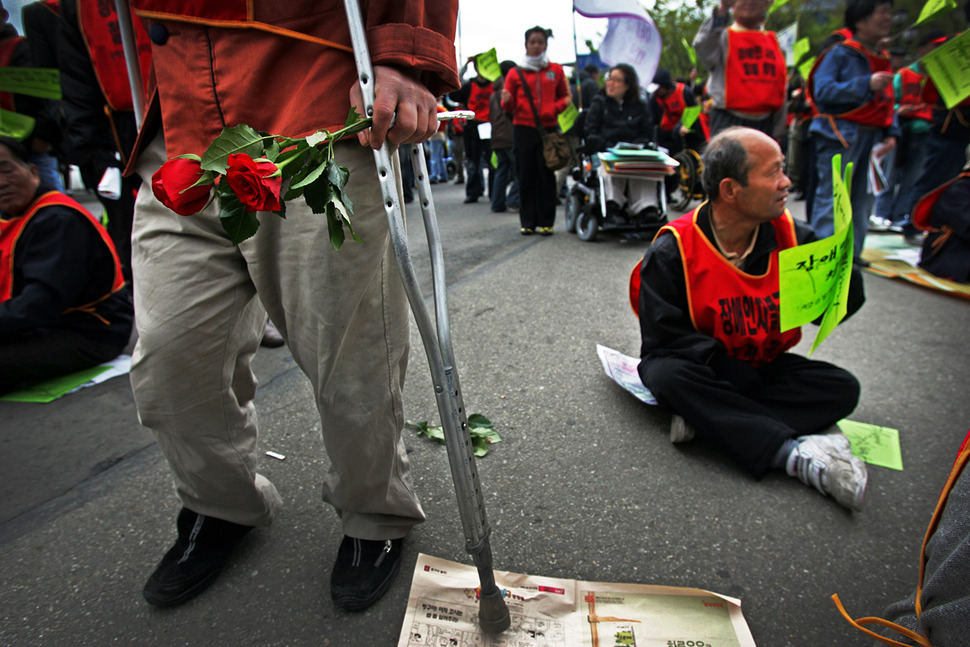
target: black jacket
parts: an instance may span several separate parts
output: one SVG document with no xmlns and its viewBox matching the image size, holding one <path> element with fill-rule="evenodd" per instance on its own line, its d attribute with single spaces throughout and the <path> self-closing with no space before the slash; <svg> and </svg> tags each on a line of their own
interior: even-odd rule
<svg viewBox="0 0 970 647">
<path fill-rule="evenodd" d="M 619 103 L 602 92 L 595 96 L 585 118 L 585 146 L 588 153 L 603 151 L 619 142 L 646 143 L 652 141 L 654 126 L 653 119 L 646 103 L 639 99 Z"/>
</svg>

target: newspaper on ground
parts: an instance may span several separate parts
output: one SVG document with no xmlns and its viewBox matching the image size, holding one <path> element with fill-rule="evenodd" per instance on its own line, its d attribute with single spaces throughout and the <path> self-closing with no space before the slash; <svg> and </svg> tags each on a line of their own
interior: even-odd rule
<svg viewBox="0 0 970 647">
<path fill-rule="evenodd" d="M 496 582 L 505 595 L 511 618 L 511 628 L 497 635 L 486 635 L 479 628 L 477 603 L 478 573 L 475 567 L 420 554 L 415 568 L 408 605 L 398 647 L 421 647 L 445 645 L 452 647 L 754 647 L 755 643 L 742 614 L 739 600 L 701 589 L 631 584 L 589 582 L 495 571 Z"/>
<path fill-rule="evenodd" d="M 597 344 L 597 353 L 602 363 L 605 373 L 619 385 L 627 391 L 645 403 L 656 406 L 658 404 L 654 396 L 643 384 L 637 370 L 639 359 L 633 358 L 610 348 Z"/>
</svg>

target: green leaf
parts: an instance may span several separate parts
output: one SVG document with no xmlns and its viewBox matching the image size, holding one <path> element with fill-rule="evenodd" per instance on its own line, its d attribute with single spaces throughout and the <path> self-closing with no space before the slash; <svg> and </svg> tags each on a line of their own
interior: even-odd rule
<svg viewBox="0 0 970 647">
<path fill-rule="evenodd" d="M 339 250 L 345 239 L 345 235 L 343 229 L 343 222 L 341 218 L 336 215 L 334 207 L 332 203 L 328 203 L 326 209 L 326 214 L 330 240 L 335 250 Z"/>
<path fill-rule="evenodd" d="M 345 167 L 339 166 L 333 158 L 327 161 L 326 169 L 327 171 L 327 176 L 339 201 L 345 206 L 349 214 L 353 214 L 353 206 L 352 202 L 347 195 L 344 190 L 350 176 L 349 170 Z"/>
<path fill-rule="evenodd" d="M 235 246 L 256 234 L 259 224 L 256 213 L 247 211 L 239 200 L 227 185 L 225 190 L 220 190 L 219 194 L 220 204 L 220 220 L 223 227 Z"/>
<path fill-rule="evenodd" d="M 482 427 L 491 429 L 493 426 L 492 422 L 482 414 L 476 414 L 471 414 L 468 418 L 468 423 L 470 427 Z"/>
<path fill-rule="evenodd" d="M 351 106 L 346 120 L 344 126 L 345 128 L 350 126 L 356 123 L 362 119 L 362 116 L 357 112 L 355 107 Z"/>
<path fill-rule="evenodd" d="M 327 213 L 327 205 L 331 203 L 332 197 L 332 192 L 330 184 L 326 177 L 320 177 L 314 182 L 301 189 L 303 192 L 306 203 L 311 209 L 313 213 L 320 214 Z"/>
<path fill-rule="evenodd" d="M 221 173 L 225 173 L 228 165 L 228 156 L 237 153 L 244 153 L 254 158 L 262 156 L 264 137 L 245 123 L 232 127 L 226 127 L 222 132 L 207 148 L 201 159 L 201 166 L 203 170 L 211 170 Z"/>
<path fill-rule="evenodd" d="M 312 162 L 308 164 L 309 172 L 304 177 L 290 186 L 290 190 L 301 188 L 313 182 L 323 174 L 327 167 L 327 164 L 320 164 L 314 167 Z"/>
<path fill-rule="evenodd" d="M 485 456 L 488 452 L 489 448 L 489 444 L 488 440 L 482 437 L 473 437 L 471 438 L 474 449 L 474 455 L 477 457 Z"/>
</svg>

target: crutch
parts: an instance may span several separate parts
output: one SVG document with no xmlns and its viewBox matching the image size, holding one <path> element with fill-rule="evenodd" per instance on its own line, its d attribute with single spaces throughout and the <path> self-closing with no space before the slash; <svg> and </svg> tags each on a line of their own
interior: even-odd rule
<svg viewBox="0 0 970 647">
<path fill-rule="evenodd" d="M 467 552 L 472 555 L 480 577 L 479 622 L 484 633 L 499 633 L 510 627 L 510 616 L 502 593 L 495 584 L 489 536 L 491 531 L 485 512 L 483 498 L 453 354 L 446 299 L 443 254 L 423 149 L 421 144 L 409 146 L 415 170 L 431 260 L 436 325 L 431 320 L 418 284 L 408 248 L 402 208 L 399 202 L 387 143 L 374 153 L 389 227 L 391 241 L 407 296 L 419 330 L 428 359 L 464 532 Z M 357 0 L 344 0 L 366 115 L 372 116 L 375 97 L 371 60 Z"/>
</svg>

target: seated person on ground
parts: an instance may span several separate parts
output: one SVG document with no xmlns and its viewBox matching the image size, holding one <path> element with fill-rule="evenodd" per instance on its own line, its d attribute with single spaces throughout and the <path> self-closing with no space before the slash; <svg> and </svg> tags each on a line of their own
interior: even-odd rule
<svg viewBox="0 0 970 647">
<path fill-rule="evenodd" d="M 713 137 L 704 154 L 703 185 L 711 200 L 662 228 L 641 263 L 639 305 L 642 344 L 639 374 L 659 403 L 674 412 L 670 439 L 678 443 L 695 433 L 760 479 L 771 469 L 782 469 L 852 509 L 862 506 L 867 480 L 866 466 L 851 454 L 849 441 L 840 433 L 823 433 L 856 408 L 860 388 L 855 376 L 833 365 L 786 352 L 800 340 L 799 329 L 780 332 L 778 320 L 778 251 L 816 239 L 808 226 L 793 219 L 785 206 L 791 182 L 783 173 L 784 155 L 774 139 L 753 129 L 732 127 Z M 861 275 L 853 268 L 848 307 L 850 316 L 865 300 Z"/>
<path fill-rule="evenodd" d="M 36 382 L 86 369 L 117 357 L 129 342 L 133 318 L 131 299 L 114 246 L 101 224 L 73 199 L 42 184 L 37 167 L 29 163 L 27 150 L 15 140 L 0 136 L 0 394 L 27 383 Z"/>
<path fill-rule="evenodd" d="M 608 71 L 603 89 L 595 95 L 585 118 L 585 148 L 589 153 L 602 152 L 620 142 L 642 144 L 650 142 L 653 130 L 653 121 L 649 107 L 640 97 L 640 88 L 637 73 L 629 64 L 617 64 Z M 658 209 L 657 180 L 619 177 L 604 173 L 601 165 L 600 172 L 604 180 L 604 197 L 608 211 L 627 210 L 628 215 L 637 215 L 650 208 Z"/>
<path fill-rule="evenodd" d="M 922 244 L 920 267 L 937 276 L 963 283 L 970 283 L 970 208 L 970 165 L 955 178 L 922 197 L 913 209 L 913 224 L 918 228 L 929 232 Z"/>
</svg>

